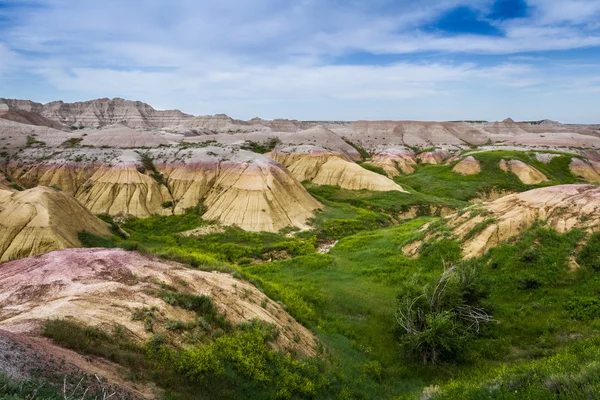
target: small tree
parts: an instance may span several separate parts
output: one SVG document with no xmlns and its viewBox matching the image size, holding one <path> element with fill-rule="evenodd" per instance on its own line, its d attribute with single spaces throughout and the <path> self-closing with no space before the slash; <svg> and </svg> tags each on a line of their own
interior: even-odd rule
<svg viewBox="0 0 600 400">
<path fill-rule="evenodd" d="M 454 358 L 472 336 L 478 334 L 482 325 L 494 321 L 492 317 L 478 304 L 480 299 L 487 295 L 486 287 L 476 273 L 475 268 L 464 266 L 451 266 L 436 280 L 419 288 L 414 286 L 405 288 L 398 294 L 398 305 L 396 315 L 396 331 L 399 342 L 405 353 L 420 359 L 425 363 L 436 363 L 444 359 Z"/>
</svg>

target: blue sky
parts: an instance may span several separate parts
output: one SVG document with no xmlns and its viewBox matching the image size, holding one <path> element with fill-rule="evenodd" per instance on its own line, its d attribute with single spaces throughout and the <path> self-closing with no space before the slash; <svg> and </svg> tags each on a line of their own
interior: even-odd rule
<svg viewBox="0 0 600 400">
<path fill-rule="evenodd" d="M 269 0 L 103 0 L 0 0 L 0 97 L 25 98 L 45 103 L 53 100 L 76 101 L 104 97 L 119 97 L 144 101 L 160 109 L 177 108 L 193 114 L 226 113 L 237 118 L 294 118 L 307 120 L 406 119 L 437 120 L 476 119 L 496 120 L 510 117 L 521 120 L 550 118 L 564 122 L 600 123 L 600 0 Z"/>
</svg>

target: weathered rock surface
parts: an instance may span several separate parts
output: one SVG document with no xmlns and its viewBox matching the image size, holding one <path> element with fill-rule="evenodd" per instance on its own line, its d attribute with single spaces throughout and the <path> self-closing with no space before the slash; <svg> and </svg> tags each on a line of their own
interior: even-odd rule
<svg viewBox="0 0 600 400">
<path fill-rule="evenodd" d="M 131 101 L 118 98 L 112 99 L 103 98 L 84 102 L 66 103 L 59 101 L 44 104 L 20 100 L 0 99 L 0 104 L 5 104 L 9 110 L 22 110 L 37 113 L 42 116 L 68 126 L 77 126 L 94 127 L 108 125 L 123 122 L 132 127 L 166 127 L 178 125 L 194 117 L 178 110 L 160 111 L 154 109 L 147 104 L 137 101 Z"/>
<path fill-rule="evenodd" d="M 0 327 L 13 332 L 36 332 L 40 325 L 49 318 L 65 318 L 74 319 L 92 326 L 121 324 L 141 341 L 149 339 L 151 333 L 146 330 L 143 321 L 132 321 L 132 312 L 137 309 L 156 307 L 153 331 L 157 333 L 166 333 L 165 322 L 170 319 L 193 323 L 197 316 L 192 312 L 172 306 L 153 294 L 161 289 L 160 281 L 176 288 L 180 293 L 203 294 L 210 296 L 219 312 L 223 313 L 229 321 L 235 324 L 255 318 L 275 325 L 280 331 L 276 344 L 283 351 L 296 351 L 305 355 L 315 355 L 315 337 L 308 330 L 298 323 L 277 303 L 269 299 L 255 287 L 247 282 L 234 279 L 231 275 L 193 270 L 176 263 L 162 261 L 119 249 L 69 249 L 1 264 L 0 272 Z"/>
<path fill-rule="evenodd" d="M 0 191 L 0 262 L 16 258 L 26 257 L 54 250 L 81 246 L 78 236 L 79 232 L 85 230 L 98 235 L 110 235 L 108 225 L 96 217 L 70 195 L 51 188 L 41 186 L 23 191 Z"/>
<path fill-rule="evenodd" d="M 443 150 L 436 150 L 434 151 L 429 151 L 418 154 L 417 157 L 421 163 L 426 164 L 440 164 L 452 157 L 452 155 L 450 152 Z"/>
<path fill-rule="evenodd" d="M 390 148 L 378 149 L 369 161 L 370 164 L 381 168 L 392 178 L 396 176 L 400 176 L 402 174 L 411 174 L 415 172 L 416 158 L 413 151 L 400 147 L 394 147 Z"/>
<path fill-rule="evenodd" d="M 345 189 L 355 190 L 366 189 L 376 191 L 404 191 L 404 189 L 388 178 L 384 176 L 368 170 L 342 156 L 341 154 L 328 151 L 322 148 L 313 146 L 286 147 L 268 155 L 286 166 L 295 178 L 300 181 L 309 181 L 319 185 L 329 185 L 338 186 Z"/>
<path fill-rule="evenodd" d="M 249 152 L 214 147 L 186 149 L 169 148 L 138 151 L 153 159 L 161 178 L 152 171 L 145 169 L 140 161 L 140 155 L 133 150 L 87 149 L 83 152 L 66 153 L 68 159 L 21 165 L 10 165 L 6 168 L 18 182 L 27 187 L 39 185 L 55 185 L 74 196 L 94 214 L 105 213 L 111 215 L 127 214 L 139 217 L 147 217 L 155 214 L 164 215 L 181 212 L 202 202 L 208 207 L 204 217 L 226 225 L 235 225 L 250 231 L 275 231 L 288 226 L 307 228 L 307 219 L 314 216 L 314 210 L 323 207 L 293 177 L 282 165 L 265 156 Z M 95 162 L 73 162 L 73 158 L 81 157 L 89 151 L 102 161 Z"/>
<path fill-rule="evenodd" d="M 469 258 L 481 255 L 489 248 L 500 244 L 511 237 L 518 234 L 538 220 L 546 220 L 548 225 L 559 232 L 563 233 L 575 228 L 581 229 L 593 232 L 600 230 L 600 186 L 592 185 L 558 185 L 506 196 L 492 202 L 475 207 L 483 207 L 487 212 L 483 214 L 479 212 L 475 217 L 468 211 L 449 218 L 448 223 L 454 227 L 454 233 L 461 238 L 467 236 L 476 225 L 488 220 L 489 224 L 481 231 L 463 243 L 463 253 Z"/>
<path fill-rule="evenodd" d="M 461 175 L 475 175 L 481 173 L 481 166 L 480 162 L 473 157 L 469 156 L 462 160 L 454 166 L 453 171 L 454 172 Z"/>
<path fill-rule="evenodd" d="M 501 170 L 508 173 L 510 172 L 514 174 L 525 184 L 532 185 L 550 181 L 544 174 L 535 168 L 519 160 L 511 160 L 507 162 L 506 160 L 501 160 L 498 165 Z"/>
<path fill-rule="evenodd" d="M 589 182 L 600 182 L 600 175 L 594 167 L 593 164 L 589 164 L 581 159 L 573 157 L 571 161 L 569 168 L 572 173 L 577 176 L 580 177 Z"/>
</svg>

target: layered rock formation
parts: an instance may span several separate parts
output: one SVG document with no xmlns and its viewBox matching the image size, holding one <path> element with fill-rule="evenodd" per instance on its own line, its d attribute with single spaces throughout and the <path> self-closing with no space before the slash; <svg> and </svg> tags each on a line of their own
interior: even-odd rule
<svg viewBox="0 0 600 400">
<path fill-rule="evenodd" d="M 452 157 L 452 153 L 444 150 L 437 150 L 433 151 L 429 151 L 420 153 L 417 155 L 417 159 L 424 164 L 440 164 Z"/>
<path fill-rule="evenodd" d="M 402 174 L 412 174 L 415 170 L 414 166 L 417 164 L 414 152 L 405 148 L 399 147 L 393 147 L 391 148 L 385 148 L 376 150 L 369 161 L 370 164 L 381 168 L 392 178 L 396 176 L 400 176 Z"/>
<path fill-rule="evenodd" d="M 468 210 L 460 215 L 455 215 L 448 220 L 449 225 L 454 227 L 454 233 L 461 238 L 465 238 L 479 224 L 489 222 L 483 230 L 471 237 L 463 243 L 463 252 L 467 258 L 481 255 L 489 248 L 500 244 L 510 237 L 518 234 L 538 220 L 546 220 L 548 225 L 559 232 L 563 233 L 575 228 L 594 232 L 600 230 L 600 187 L 593 185 L 560 185 L 532 190 L 522 193 L 509 195 L 478 207 L 484 207 L 486 213 L 477 212 L 474 217 Z"/>
<path fill-rule="evenodd" d="M 196 313 L 172 306 L 154 294 L 163 288 L 159 283 L 163 282 L 181 293 L 210 296 L 218 311 L 234 324 L 256 318 L 276 326 L 280 332 L 276 344 L 282 351 L 295 352 L 310 356 L 315 354 L 315 338 L 308 330 L 298 323 L 284 310 L 283 306 L 269 299 L 250 283 L 234 279 L 230 274 L 204 272 L 190 269 L 175 263 L 162 261 L 119 249 L 68 249 L 30 258 L 4 263 L 0 269 L 0 327 L 13 332 L 36 332 L 41 324 L 51 318 L 71 318 L 92 326 L 107 326 L 122 325 L 141 342 L 147 340 L 153 334 L 145 328 L 144 320 L 134 321 L 131 316 L 136 309 L 156 309 L 152 332 L 166 334 L 165 324 L 167 320 L 177 320 L 192 324 L 197 318 Z"/>
<path fill-rule="evenodd" d="M 475 175 L 481 173 L 481 166 L 480 162 L 473 157 L 469 156 L 462 160 L 453 167 L 453 172 L 462 175 Z"/>
<path fill-rule="evenodd" d="M 589 182 L 600 182 L 600 175 L 597 170 L 592 163 L 587 163 L 581 159 L 574 157 L 571 161 L 569 168 L 572 173 L 577 176 L 580 177 Z"/>
<path fill-rule="evenodd" d="M 345 189 L 356 190 L 364 189 L 376 191 L 404 191 L 404 189 L 388 178 L 384 176 L 368 170 L 342 156 L 341 154 L 332 152 L 316 146 L 300 146 L 280 149 L 268 155 L 286 166 L 293 176 L 300 181 L 310 181 L 315 184 L 338 186 Z"/>
<path fill-rule="evenodd" d="M 38 187 L 23 191 L 6 191 L 0 190 L 0 261 L 5 261 L 15 258 L 27 257 L 58 249 L 62 249 L 82 246 L 77 236 L 80 231 L 85 230 L 98 235 L 110 235 L 108 225 L 97 218 L 88 210 L 68 194 L 46 187 Z"/>
<path fill-rule="evenodd" d="M 132 127 L 165 127 L 179 125 L 193 117 L 178 110 L 160 111 L 153 108 L 147 104 L 137 101 L 130 101 L 118 98 L 112 99 L 104 98 L 90 101 L 71 103 L 66 103 L 59 101 L 44 104 L 28 101 L 4 99 L 0 99 L 0 104 L 4 104 L 4 108 L 10 110 L 22 110 L 36 113 L 67 126 L 77 126 L 94 127 L 114 124 L 125 121 L 126 124 Z"/>
<path fill-rule="evenodd" d="M 510 172 L 514 174 L 525 184 L 531 185 L 535 184 L 539 184 L 544 182 L 548 182 L 549 180 L 545 175 L 535 168 L 519 160 L 511 160 L 507 162 L 506 160 L 501 160 L 499 164 L 499 168 L 505 172 Z"/>
<path fill-rule="evenodd" d="M 74 196 L 93 213 L 115 215 L 123 214 L 141 217 L 179 213 L 202 202 L 208 207 L 204 217 L 226 225 L 235 225 L 250 231 L 276 231 L 288 226 L 307 228 L 307 219 L 314 216 L 314 210 L 323 207 L 290 174 L 282 165 L 264 156 L 245 151 L 230 150 L 218 147 L 209 147 L 184 150 L 174 148 L 137 151 L 129 150 L 87 149 L 103 162 L 74 162 L 72 159 L 88 153 L 74 152 L 69 159 L 42 163 L 36 162 L 19 166 L 10 164 L 7 169 L 18 182 L 27 187 L 39 185 L 55 185 Z M 141 160 L 142 154 L 155 162 L 155 172 L 143 166 Z"/>
</svg>

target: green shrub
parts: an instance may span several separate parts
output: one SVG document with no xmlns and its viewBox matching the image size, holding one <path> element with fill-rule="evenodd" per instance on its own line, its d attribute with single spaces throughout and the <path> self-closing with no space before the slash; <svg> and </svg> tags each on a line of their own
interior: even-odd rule
<svg viewBox="0 0 600 400">
<path fill-rule="evenodd" d="M 378 167 L 368 163 L 363 162 L 358 164 L 365 169 L 387 177 L 388 176 L 384 169 L 380 167 Z"/>
<path fill-rule="evenodd" d="M 188 294 L 164 290 L 161 290 L 157 295 L 167 303 L 171 305 L 180 307 L 206 317 L 211 317 L 216 316 L 217 311 L 210 297 L 206 295 L 202 295 Z"/>
<path fill-rule="evenodd" d="M 70 148 L 78 147 L 81 143 L 83 140 L 83 138 L 71 138 L 65 141 L 61 144 L 63 147 Z"/>
<path fill-rule="evenodd" d="M 251 151 L 256 153 L 263 154 L 267 153 L 273 150 L 277 145 L 281 143 L 281 140 L 278 138 L 272 138 L 265 142 L 246 141 L 241 147 L 242 149 Z"/>
<path fill-rule="evenodd" d="M 481 284 L 478 279 L 478 275 L 471 267 L 463 265 L 449 268 L 438 278 L 422 287 L 408 285 L 401 290 L 398 296 L 398 304 L 396 312 L 396 334 L 404 354 L 412 356 L 423 361 L 424 364 L 457 359 L 460 353 L 465 351 L 472 336 L 478 334 L 481 326 L 493 321 L 492 317 L 479 305 L 479 301 L 486 296 L 485 291 L 480 290 Z"/>
<path fill-rule="evenodd" d="M 589 321 L 600 317 L 600 299 L 595 297 L 578 297 L 568 301 L 566 304 L 566 308 L 569 312 L 569 316 L 574 319 L 584 321 Z"/>
<path fill-rule="evenodd" d="M 539 288 L 543 285 L 542 284 L 539 279 L 531 275 L 524 275 L 526 276 L 519 277 L 517 280 L 517 288 L 520 290 L 534 290 Z"/>
</svg>

